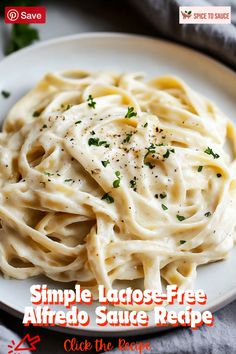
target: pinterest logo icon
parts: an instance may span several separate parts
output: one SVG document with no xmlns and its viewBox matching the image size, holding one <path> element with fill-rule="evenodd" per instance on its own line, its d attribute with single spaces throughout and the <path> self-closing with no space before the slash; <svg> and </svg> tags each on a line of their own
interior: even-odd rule
<svg viewBox="0 0 236 354">
<path fill-rule="evenodd" d="M 9 9 L 7 13 L 6 14 L 7 18 L 12 22 L 18 21 L 17 20 L 19 17 L 19 12 L 15 9 Z"/>
<path fill-rule="evenodd" d="M 46 23 L 46 7 L 42 6 L 13 6 L 15 7 L 10 6 L 6 6 L 5 9 L 5 23 L 8 24 L 17 24 L 38 23 Z"/>
</svg>

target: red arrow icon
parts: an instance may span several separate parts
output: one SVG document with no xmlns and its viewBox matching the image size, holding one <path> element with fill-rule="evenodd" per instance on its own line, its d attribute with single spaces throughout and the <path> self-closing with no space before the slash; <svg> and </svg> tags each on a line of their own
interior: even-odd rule
<svg viewBox="0 0 236 354">
<path fill-rule="evenodd" d="M 38 335 L 31 338 L 29 334 L 26 334 L 22 340 L 17 344 L 14 350 L 17 351 L 21 351 L 32 350 L 30 351 L 36 350 L 35 344 L 39 342 L 40 342 L 40 337 Z"/>
</svg>

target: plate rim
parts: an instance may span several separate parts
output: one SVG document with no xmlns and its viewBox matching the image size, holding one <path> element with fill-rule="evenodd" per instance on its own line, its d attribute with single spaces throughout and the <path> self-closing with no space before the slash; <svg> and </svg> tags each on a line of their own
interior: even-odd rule
<svg viewBox="0 0 236 354">
<path fill-rule="evenodd" d="M 219 68 L 227 71 L 235 76 L 236 76 L 236 71 L 222 62 L 205 53 L 181 43 L 176 42 L 171 40 L 157 37 L 150 35 L 138 34 L 122 32 L 102 31 L 98 31 L 96 32 L 89 32 L 79 33 L 57 37 L 49 39 L 34 43 L 33 44 L 23 48 L 8 55 L 1 60 L 0 61 L 0 66 L 8 60 L 32 50 L 58 43 L 65 41 L 69 41 L 78 39 L 83 38 L 102 38 L 106 37 L 127 38 L 133 38 L 147 40 L 160 43 L 164 45 L 168 45 L 174 47 L 179 48 L 195 55 L 204 60 L 210 61 Z"/>
<path fill-rule="evenodd" d="M 68 42 L 85 38 L 92 39 L 116 38 L 133 39 L 140 39 L 148 41 L 152 41 L 171 48 L 180 50 L 193 55 L 204 61 L 205 63 L 212 64 L 217 69 L 226 72 L 235 78 L 236 82 L 236 72 L 230 67 L 207 54 L 185 45 L 181 43 L 175 42 L 170 40 L 152 36 L 130 33 L 97 31 L 99 32 L 92 32 L 78 33 L 70 35 L 57 37 L 46 40 L 33 44 L 9 55 L 0 61 L 0 69 L 3 63 L 4 64 L 13 59 L 43 47 L 47 47 L 59 43 Z M 138 335 L 160 331 L 164 331 L 176 328 L 171 326 L 163 327 L 158 327 L 154 325 L 149 326 L 146 328 L 108 328 L 104 330 L 100 328 L 94 329 L 83 328 L 63 327 L 57 326 L 39 327 L 65 333 L 71 334 L 95 336 L 100 335 L 112 337 L 116 337 L 121 335 L 125 337 Z M 214 312 L 224 307 L 236 299 L 236 285 L 235 288 L 225 294 L 221 295 L 209 305 L 202 307 L 201 311 L 209 310 Z M 0 309 L 5 311 L 18 318 L 22 319 L 24 314 L 20 311 L 8 305 L 0 299 Z"/>
</svg>

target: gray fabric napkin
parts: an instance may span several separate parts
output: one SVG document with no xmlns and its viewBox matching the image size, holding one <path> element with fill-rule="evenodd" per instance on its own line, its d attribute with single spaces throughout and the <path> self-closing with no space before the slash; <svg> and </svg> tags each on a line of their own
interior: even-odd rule
<svg viewBox="0 0 236 354">
<path fill-rule="evenodd" d="M 214 325 L 213 327 L 201 326 L 196 331 L 189 328 L 179 328 L 170 330 L 166 332 L 160 333 L 150 336 L 143 336 L 141 340 L 144 342 L 150 342 L 151 351 L 144 350 L 142 354 L 224 354 L 236 354 L 236 301 L 214 314 L 215 318 Z M 120 353 L 127 354 L 137 354 L 131 351 L 120 351 L 117 349 L 106 354 L 116 354 Z M 140 340 L 139 338 L 127 338 L 127 341 Z"/>
<path fill-rule="evenodd" d="M 161 35 L 171 39 L 173 39 L 206 52 L 207 53 L 231 66 L 232 68 L 236 69 L 236 0 L 131 0 L 131 2 L 155 27 Z M 223 25 L 215 24 L 205 24 L 187 25 L 179 24 L 179 6 L 214 6 L 231 6 L 232 18 L 232 24 Z"/>
</svg>

